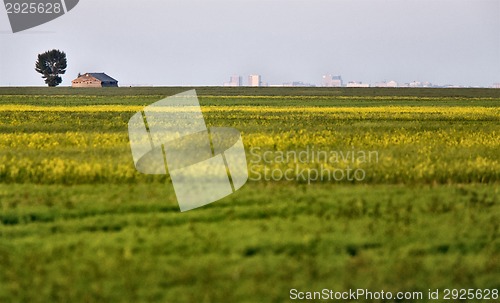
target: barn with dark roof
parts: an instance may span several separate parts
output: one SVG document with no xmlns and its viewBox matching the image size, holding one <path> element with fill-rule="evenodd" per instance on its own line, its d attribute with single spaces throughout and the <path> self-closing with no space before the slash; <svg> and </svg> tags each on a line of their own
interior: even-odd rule
<svg viewBox="0 0 500 303">
<path fill-rule="evenodd" d="M 81 88 L 87 88 L 110 87 L 118 87 L 118 81 L 104 73 L 87 73 L 78 76 L 78 78 L 72 81 L 72 87 Z"/>
</svg>

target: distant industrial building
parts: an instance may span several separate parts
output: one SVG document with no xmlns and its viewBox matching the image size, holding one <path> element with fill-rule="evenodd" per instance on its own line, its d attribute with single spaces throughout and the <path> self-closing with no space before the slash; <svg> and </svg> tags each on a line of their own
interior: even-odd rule
<svg viewBox="0 0 500 303">
<path fill-rule="evenodd" d="M 77 78 L 72 81 L 72 87 L 79 88 L 88 88 L 111 87 L 118 87 L 118 81 L 104 73 L 86 73 L 82 75 L 80 73 Z"/>
<path fill-rule="evenodd" d="M 370 87 L 370 84 L 359 82 L 353 81 L 351 81 L 347 83 L 346 87 L 360 87 L 365 88 Z"/>
<path fill-rule="evenodd" d="M 417 88 L 422 88 L 422 87 L 426 88 L 433 87 L 432 83 L 428 82 L 429 81 L 423 82 L 418 81 L 414 81 L 410 83 L 409 82 L 408 87 Z"/>
<path fill-rule="evenodd" d="M 386 87 L 393 88 L 398 87 L 398 83 L 395 81 L 391 81 L 385 82 L 387 81 L 381 81 L 383 82 L 378 82 L 373 85 L 375 87 Z"/>
<path fill-rule="evenodd" d="M 315 87 L 315 85 L 309 83 L 305 83 L 301 81 L 296 81 L 294 82 L 284 83 L 283 86 L 286 87 Z"/>
<path fill-rule="evenodd" d="M 243 85 L 242 82 L 242 77 L 237 75 L 234 75 L 230 77 L 230 81 L 224 83 L 224 86 L 233 87 L 239 87 Z"/>
<path fill-rule="evenodd" d="M 323 77 L 322 86 L 325 87 L 342 87 L 343 85 L 342 79 L 340 75 L 335 76 L 329 75 L 324 75 Z"/>
<path fill-rule="evenodd" d="M 398 87 L 398 83 L 395 81 L 390 81 L 386 83 L 386 87 L 390 87 L 394 88 Z"/>
<path fill-rule="evenodd" d="M 249 78 L 248 82 L 248 86 L 254 87 L 258 87 L 261 86 L 261 76 L 259 75 L 250 75 Z"/>
</svg>

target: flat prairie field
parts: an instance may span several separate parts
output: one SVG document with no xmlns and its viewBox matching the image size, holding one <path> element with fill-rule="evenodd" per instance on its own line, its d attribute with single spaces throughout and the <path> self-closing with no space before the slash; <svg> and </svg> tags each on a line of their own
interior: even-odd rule
<svg viewBox="0 0 500 303">
<path fill-rule="evenodd" d="M 491 299 L 477 298 L 473 302 L 497 302 L 500 285 L 500 89 L 305 89 L 197 88 L 203 115 L 209 127 L 231 127 L 240 130 L 247 157 L 249 180 L 237 193 L 204 207 L 180 213 L 170 175 L 143 175 L 135 170 L 129 144 L 127 121 L 145 106 L 189 88 L 123 88 L 113 89 L 27 88 L 0 88 L 0 302 L 307 302 L 294 296 L 327 290 L 339 292 L 361 289 L 374 292 L 423 294 L 422 298 L 357 298 L 358 302 L 439 302 L 428 298 L 429 291 L 440 290 L 441 301 L 447 289 L 489 292 Z M 308 302 L 340 301 L 316 297 Z"/>
</svg>

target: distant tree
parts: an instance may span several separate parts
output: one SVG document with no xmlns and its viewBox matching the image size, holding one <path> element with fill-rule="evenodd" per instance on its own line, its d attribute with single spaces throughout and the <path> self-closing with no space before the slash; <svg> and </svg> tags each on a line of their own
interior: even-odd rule
<svg viewBox="0 0 500 303">
<path fill-rule="evenodd" d="M 67 66 L 67 61 L 66 54 L 59 50 L 54 49 L 38 55 L 38 59 L 36 62 L 35 69 L 38 73 L 42 74 L 42 78 L 44 78 L 46 84 L 50 87 L 54 87 L 58 85 L 62 82 L 62 78 L 58 75 L 65 74 Z"/>
</svg>

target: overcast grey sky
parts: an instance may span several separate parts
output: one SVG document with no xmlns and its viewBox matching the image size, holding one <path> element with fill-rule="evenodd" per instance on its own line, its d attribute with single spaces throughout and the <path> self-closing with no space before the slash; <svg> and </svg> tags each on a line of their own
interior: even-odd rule
<svg viewBox="0 0 500 303">
<path fill-rule="evenodd" d="M 51 22 L 24 32 L 12 34 L 4 6 L 0 10 L 0 86 L 44 85 L 43 81 L 34 70 L 34 62 L 38 53 L 55 48 L 63 50 L 68 54 L 68 69 L 62 85 L 69 85 L 79 72 L 105 72 L 119 80 L 121 85 L 220 85 L 233 74 L 243 75 L 245 83 L 248 74 L 262 74 L 263 81 L 273 84 L 294 81 L 301 81 L 320 84 L 322 74 L 340 74 L 345 81 L 360 81 L 372 83 L 384 80 L 395 80 L 401 83 L 415 81 L 429 81 L 436 84 L 452 84 L 472 86 L 489 86 L 500 81 L 500 0 L 302 0 L 296 1 L 274 0 L 193 0 L 169 1 L 80 0 L 79 5 L 67 14 Z"/>
</svg>

